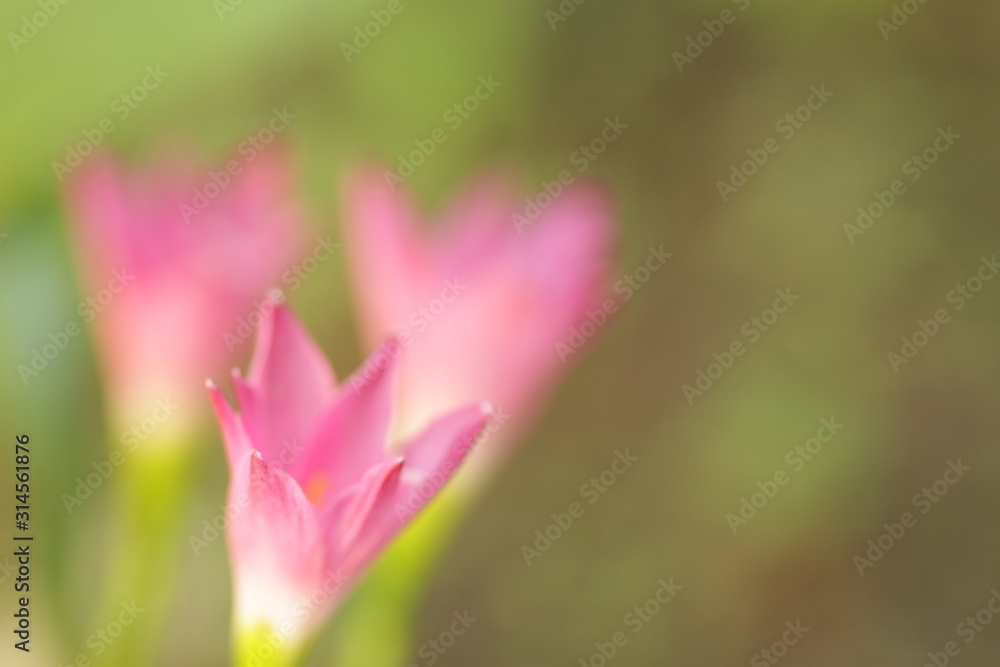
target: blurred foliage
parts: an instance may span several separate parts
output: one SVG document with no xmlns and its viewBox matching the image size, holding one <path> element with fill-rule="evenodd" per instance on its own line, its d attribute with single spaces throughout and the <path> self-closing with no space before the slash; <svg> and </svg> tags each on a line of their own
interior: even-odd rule
<svg viewBox="0 0 1000 667">
<path fill-rule="evenodd" d="M 885 358 L 1000 246 L 996 175 L 1000 6 L 968 0 L 926 4 L 886 41 L 876 25 L 894 11 L 890 1 L 752 3 L 681 73 L 672 56 L 734 2 L 587 1 L 552 30 L 546 16 L 559 2 L 403 0 L 403 10 L 348 64 L 342 48 L 385 2 L 243 2 L 221 16 L 211 1 L 160 3 L 68 2 L 16 54 L 7 37 L 0 82 L 0 368 L 0 435 L 31 431 L 35 453 L 37 546 L 36 665 L 69 662 L 102 623 L 91 603 L 101 579 L 108 497 L 99 490 L 81 510 L 68 516 L 60 499 L 107 449 L 98 375 L 87 331 L 26 388 L 15 368 L 74 314 L 79 300 L 52 162 L 110 113 L 113 100 L 139 83 L 147 66 L 160 66 L 170 76 L 109 133 L 105 145 L 146 160 L 179 143 L 219 164 L 278 107 L 297 115 L 282 139 L 297 155 L 315 232 L 337 234 L 337 186 L 346 169 L 374 155 L 391 164 L 442 123 L 442 114 L 490 73 L 503 84 L 407 181 L 429 211 L 480 169 L 502 163 L 516 170 L 529 194 L 568 165 L 573 151 L 599 134 L 606 117 L 619 117 L 630 126 L 587 171 L 611 184 L 621 212 L 620 271 L 631 272 L 661 243 L 673 256 L 570 372 L 544 419 L 471 513 L 439 571 L 421 618 L 419 637 L 435 638 L 462 609 L 480 619 L 438 660 L 437 665 L 579 664 L 623 626 L 623 617 L 670 576 L 685 588 L 615 658 L 618 665 L 743 664 L 780 637 L 786 621 L 802 620 L 811 630 L 782 660 L 787 665 L 916 664 L 954 639 L 956 624 L 986 605 L 1000 561 L 997 419 L 1000 283 L 990 283 L 896 374 Z M 225 552 L 220 542 L 198 559 L 179 546 L 186 567 L 164 665 L 220 665 L 226 660 L 229 598 Z M 343 256 L 324 264 L 292 298 L 343 376 L 361 360 L 345 285 Z M 580 495 L 579 488 L 627 447 L 640 461 L 529 568 L 520 549 Z M 958 457 L 973 469 L 872 568 L 859 577 L 852 560 Z M 865 234 L 849 244 L 843 229 L 944 126 L 963 135 Z M 735 536 L 725 520 L 830 415 L 846 427 Z M 692 406 L 681 391 L 787 286 L 801 299 Z M 835 94 L 725 203 L 716 185 L 821 83 Z M 192 531 L 222 503 L 227 475 L 217 435 L 206 421 L 201 472 L 192 482 Z M 995 664 L 1000 634 L 989 626 L 960 653 L 964 665 Z M 15 32 L 40 4 L 16 0 L 0 7 L 0 26 Z M 414 645 L 412 662 L 427 664 Z"/>
</svg>

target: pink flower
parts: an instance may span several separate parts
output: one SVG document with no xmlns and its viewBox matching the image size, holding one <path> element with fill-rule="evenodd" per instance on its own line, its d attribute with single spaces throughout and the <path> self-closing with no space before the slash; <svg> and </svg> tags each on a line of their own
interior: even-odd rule
<svg viewBox="0 0 1000 667">
<path fill-rule="evenodd" d="M 356 391 L 338 386 L 325 357 L 295 317 L 281 306 L 262 324 L 247 380 L 233 374 L 239 413 L 234 412 L 219 389 L 208 383 L 223 435 L 231 473 L 228 503 L 232 513 L 227 535 L 234 577 L 237 629 L 271 627 L 294 641 L 319 624 L 338 603 L 359 574 L 453 474 L 485 424 L 489 408 L 479 404 L 444 413 L 420 434 L 392 452 L 387 448 L 394 411 L 395 364 L 386 364 Z"/>
<path fill-rule="evenodd" d="M 590 185 L 567 185 L 559 196 L 539 195 L 543 210 L 533 220 L 511 200 L 497 180 L 483 177 L 454 201 L 438 228 L 422 226 L 412 202 L 404 194 L 396 194 L 377 171 L 366 171 L 352 181 L 346 191 L 345 221 L 355 300 L 368 345 L 397 334 L 397 349 L 410 348 L 401 362 L 401 431 L 412 432 L 438 411 L 464 397 L 475 397 L 495 404 L 500 421 L 507 415 L 520 427 L 540 408 L 570 358 L 578 356 L 572 332 L 592 315 L 606 322 L 607 287 L 613 241 L 613 211 L 604 190 Z M 504 425 L 499 435 L 507 441 L 518 430 Z"/>
<path fill-rule="evenodd" d="M 84 323 L 93 322 L 113 405 L 130 424 L 138 416 L 145 416 L 156 400 L 170 399 L 196 404 L 206 374 L 229 367 L 240 343 L 249 338 L 256 311 L 271 309 L 270 299 L 260 300 L 291 262 L 300 247 L 303 216 L 292 194 L 290 169 L 282 157 L 262 153 L 233 175 L 219 170 L 231 180 L 213 179 L 186 159 L 175 159 L 143 171 L 123 168 L 108 156 L 94 156 L 71 177 L 66 190 L 78 260 L 86 289 Z"/>
</svg>

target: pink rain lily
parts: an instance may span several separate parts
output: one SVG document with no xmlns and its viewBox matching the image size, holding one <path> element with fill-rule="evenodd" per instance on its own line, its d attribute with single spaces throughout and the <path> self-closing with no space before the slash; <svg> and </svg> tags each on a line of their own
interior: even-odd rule
<svg viewBox="0 0 1000 667">
<path fill-rule="evenodd" d="M 355 177 L 345 191 L 345 221 L 355 300 L 368 346 L 395 334 L 398 349 L 411 348 L 401 361 L 401 431 L 413 432 L 437 411 L 468 395 L 488 400 L 497 407 L 497 426 L 509 416 L 516 426 L 497 428 L 497 438 L 507 441 L 536 413 L 568 362 L 576 359 L 583 340 L 578 328 L 590 319 L 602 324 L 610 319 L 607 287 L 614 239 L 612 206 L 604 189 L 593 185 L 569 185 L 555 197 L 543 192 L 532 205 L 517 205 L 497 179 L 482 178 L 455 200 L 436 229 L 422 224 L 411 200 L 387 182 L 380 172 L 371 169 Z M 497 452 L 492 434 L 489 449 Z"/>
<path fill-rule="evenodd" d="M 195 405 L 206 374 L 232 365 L 233 355 L 252 333 L 252 323 L 274 304 L 260 297 L 285 271 L 300 248 L 303 216 L 292 193 L 292 175 L 285 159 L 278 155 L 261 153 L 253 161 L 240 165 L 239 173 L 217 172 L 215 180 L 186 158 L 168 161 L 147 170 L 124 168 L 107 155 L 93 156 L 70 177 L 67 188 L 67 201 L 86 292 L 80 315 L 85 324 L 93 323 L 109 386 L 110 402 L 128 424 L 146 415 L 157 401 L 170 400 Z"/>
<path fill-rule="evenodd" d="M 228 503 L 232 513 L 227 535 L 234 578 L 236 631 L 270 628 L 292 644 L 305 638 L 334 609 L 355 579 L 449 478 L 475 442 L 489 415 L 489 406 L 478 404 L 443 412 L 422 433 L 394 449 L 388 447 L 393 416 L 397 365 L 387 362 L 352 390 L 349 383 L 339 386 L 325 357 L 296 318 L 281 306 L 262 324 L 247 379 L 233 373 L 239 412 L 235 412 L 217 387 L 208 383 L 223 435 L 231 474 Z"/>
</svg>

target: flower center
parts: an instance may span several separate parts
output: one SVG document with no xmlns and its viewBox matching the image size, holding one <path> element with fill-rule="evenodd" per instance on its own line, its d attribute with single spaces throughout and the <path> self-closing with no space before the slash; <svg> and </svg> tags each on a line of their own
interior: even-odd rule
<svg viewBox="0 0 1000 667">
<path fill-rule="evenodd" d="M 304 493 L 310 501 L 319 506 L 329 484 L 329 478 L 324 474 L 316 474 L 310 478 Z"/>
</svg>

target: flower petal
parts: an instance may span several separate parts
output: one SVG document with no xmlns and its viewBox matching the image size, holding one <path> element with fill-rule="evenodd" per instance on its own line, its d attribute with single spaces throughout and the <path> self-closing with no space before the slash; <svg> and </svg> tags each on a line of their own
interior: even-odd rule
<svg viewBox="0 0 1000 667">
<path fill-rule="evenodd" d="M 471 451 L 489 416 L 489 408 L 485 406 L 470 406 L 456 411 L 432 423 L 425 431 L 406 446 L 401 475 L 391 498 L 380 499 L 377 511 L 373 510 L 351 545 L 348 553 L 341 557 L 357 572 L 371 562 L 378 554 L 438 492 L 453 475 L 464 458 Z"/>
<path fill-rule="evenodd" d="M 436 472 L 449 476 L 475 447 L 478 438 L 493 412 L 493 407 L 487 404 L 465 406 L 436 420 L 421 434 L 407 443 L 404 449 L 404 458 L 406 462 L 406 475 L 403 482 L 413 488 L 420 485 Z M 441 479 L 441 484 L 448 480 Z"/>
<path fill-rule="evenodd" d="M 230 491 L 229 506 L 235 508 L 227 534 L 234 569 L 237 616 L 240 623 L 248 626 L 267 621 L 273 628 L 290 619 L 296 604 L 309 596 L 322 582 L 328 568 L 329 559 L 322 528 L 316 508 L 307 500 L 298 484 L 287 474 L 263 460 L 258 452 L 250 452 L 234 469 Z"/>
<path fill-rule="evenodd" d="M 71 229 L 75 237 L 76 245 L 84 249 L 81 265 L 89 291 L 98 289 L 107 278 L 105 273 L 106 267 L 126 267 L 130 272 L 136 269 L 131 247 L 130 206 L 125 190 L 123 180 L 114 161 L 107 154 L 98 154 L 86 162 L 68 181 L 66 187 L 66 206 L 70 211 Z"/>
<path fill-rule="evenodd" d="M 276 306 L 260 326 L 254 356 L 247 381 L 233 378 L 246 426 L 255 445 L 272 465 L 280 462 L 285 469 L 291 469 L 313 440 L 316 426 L 324 410 L 336 396 L 336 389 L 333 373 L 324 355 L 295 316 L 283 306 Z"/>
<path fill-rule="evenodd" d="M 436 265 L 440 279 L 457 275 L 466 276 L 494 260 L 504 252 L 510 238 L 516 236 L 510 202 L 514 201 L 513 188 L 506 177 L 500 171 L 479 175 L 455 196 L 441 217 L 443 221 L 435 239 Z"/>
<path fill-rule="evenodd" d="M 252 449 L 249 437 L 246 432 L 241 416 L 236 414 L 225 396 L 219 387 L 209 380 L 206 384 L 222 434 L 228 461 L 231 469 L 235 468 L 237 462 L 243 459 Z"/>
<path fill-rule="evenodd" d="M 398 329 L 400 316 L 405 317 L 420 301 L 427 285 L 432 282 L 429 249 L 420 233 L 414 205 L 402 192 L 394 193 L 378 170 L 369 169 L 357 174 L 349 183 L 344 194 L 345 208 L 344 216 L 345 233 L 352 251 L 348 256 L 359 309 L 366 313 L 363 323 L 369 344 L 375 345 Z"/>
<path fill-rule="evenodd" d="M 345 383 L 338 401 L 321 418 L 312 440 L 294 470 L 294 475 L 307 490 L 320 490 L 316 495 L 310 494 L 314 502 L 322 507 L 333 501 L 346 489 L 356 483 L 369 469 L 385 460 L 387 442 L 393 416 L 397 358 L 402 351 L 399 343 L 390 341 L 377 350 L 355 374 Z"/>
<path fill-rule="evenodd" d="M 361 482 L 343 492 L 322 519 L 329 532 L 331 551 L 338 560 L 338 564 L 343 572 L 352 573 L 356 571 L 354 567 L 361 564 L 351 562 L 350 554 L 359 551 L 368 552 L 359 538 L 367 524 L 391 509 L 391 504 L 395 497 L 404 463 L 402 457 L 378 464 L 367 472 Z"/>
<path fill-rule="evenodd" d="M 293 193 L 290 162 L 262 155 L 233 177 L 204 168 L 185 150 L 146 166 L 121 164 L 106 153 L 95 154 L 69 176 L 65 185 L 66 208 L 87 293 L 114 291 L 114 302 L 93 324 L 111 401 L 126 424 L 144 417 L 152 402 L 165 395 L 179 397 L 185 404 L 199 394 L 206 375 L 214 376 L 232 363 L 233 353 L 247 336 L 236 334 L 259 314 L 261 295 L 281 277 L 301 245 L 301 213 Z M 205 183 L 221 174 L 226 180 L 207 197 Z"/>
<path fill-rule="evenodd" d="M 455 198 L 443 216 L 445 224 L 437 229 L 420 229 L 409 201 L 373 173 L 350 191 L 355 203 L 346 216 L 349 234 L 363 240 L 369 254 L 358 256 L 352 265 L 353 287 L 366 336 L 370 340 L 402 332 L 410 333 L 411 348 L 402 364 L 397 432 L 407 438 L 421 431 L 431 419 L 471 399 L 489 400 L 516 417 L 501 438 L 511 440 L 535 415 L 566 365 L 563 350 L 575 327 L 584 326 L 595 309 L 607 320 L 602 304 L 608 297 L 615 215 L 607 189 L 590 182 L 562 186 L 530 220 L 520 204 L 512 205 L 504 179 L 493 173 L 476 180 Z M 517 225 L 511 213 L 521 213 Z M 400 271 L 407 264 L 418 268 Z"/>
</svg>

